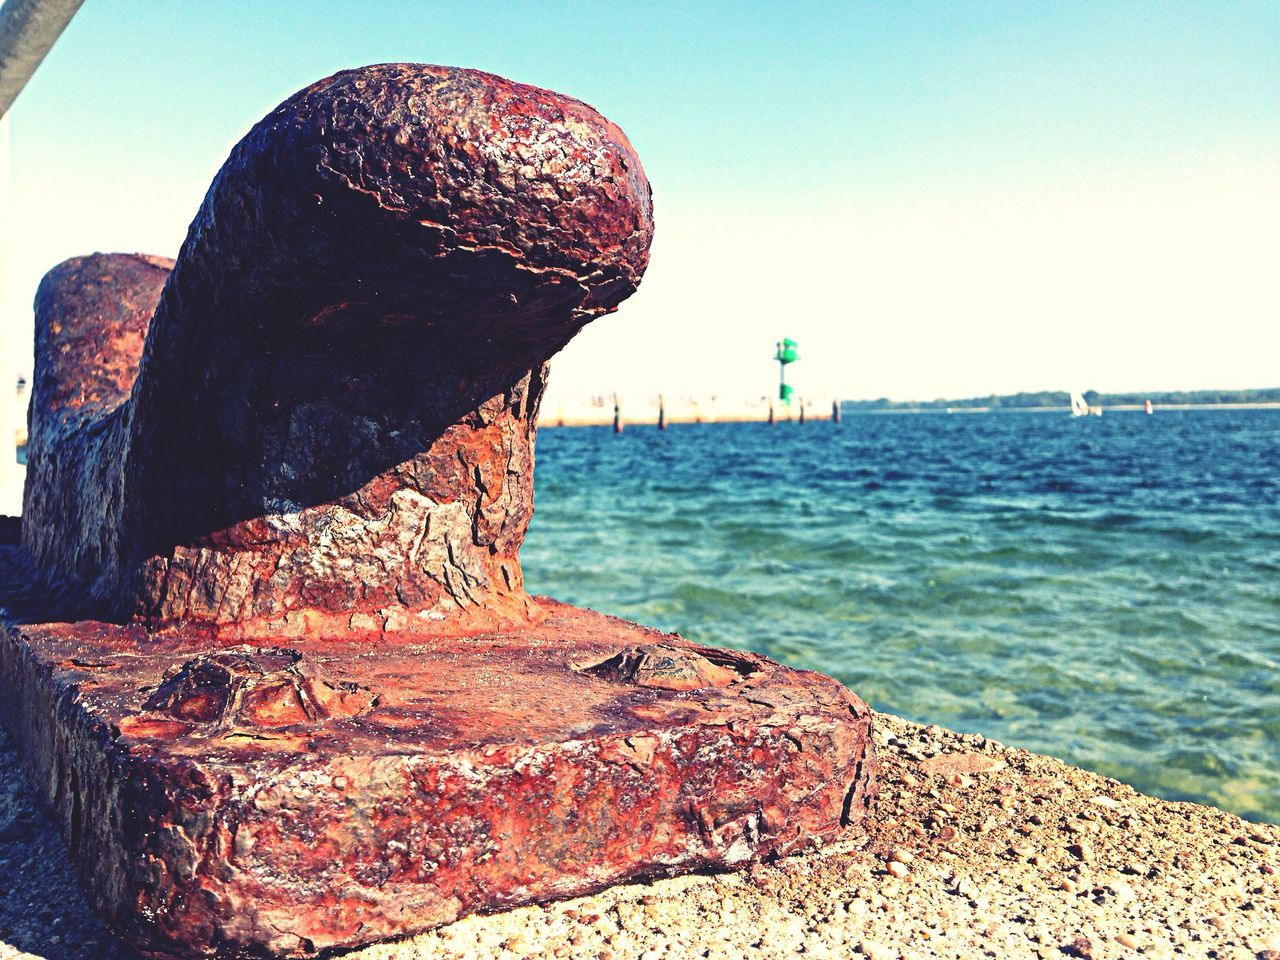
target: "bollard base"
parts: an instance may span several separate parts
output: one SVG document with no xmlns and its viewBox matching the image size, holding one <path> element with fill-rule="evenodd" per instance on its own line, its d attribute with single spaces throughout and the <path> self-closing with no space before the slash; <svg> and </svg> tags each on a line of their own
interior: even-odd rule
<svg viewBox="0 0 1280 960">
<path fill-rule="evenodd" d="M 623 880 L 703 869 L 724 869 L 806 848 L 857 827 L 876 793 L 870 711 L 839 683 L 816 673 L 787 669 L 759 655 L 700 647 L 678 637 L 548 600 L 541 625 L 513 633 L 440 640 L 375 633 L 338 638 L 282 638 L 277 645 L 211 648 L 182 635 L 91 622 L 10 626 L 0 632 L 1 716 L 17 737 L 35 784 L 61 823 L 87 897 L 120 936 L 145 957 L 296 957 L 410 935 L 464 916 L 595 891 Z"/>
</svg>

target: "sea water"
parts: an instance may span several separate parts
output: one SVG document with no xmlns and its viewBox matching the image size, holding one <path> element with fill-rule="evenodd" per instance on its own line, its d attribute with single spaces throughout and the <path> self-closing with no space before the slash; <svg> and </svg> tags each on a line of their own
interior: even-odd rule
<svg viewBox="0 0 1280 960">
<path fill-rule="evenodd" d="M 1116 777 L 1160 797 L 1208 802 L 1256 820 L 1280 821 L 1280 411 L 1109 412 L 1075 420 L 1063 413 L 847 415 L 843 423 L 635 426 L 616 437 L 608 428 L 546 429 L 537 437 L 537 511 L 522 555 L 529 590 L 681 633 L 694 641 L 759 651 L 792 666 L 816 669 L 841 679 L 877 709 L 992 737 Z"/>
</svg>

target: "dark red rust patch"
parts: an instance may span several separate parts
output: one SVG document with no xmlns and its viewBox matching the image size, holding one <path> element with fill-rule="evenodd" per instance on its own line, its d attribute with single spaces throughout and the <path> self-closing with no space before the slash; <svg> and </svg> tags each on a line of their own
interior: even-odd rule
<svg viewBox="0 0 1280 960">
<path fill-rule="evenodd" d="M 726 651 L 697 653 L 688 648 L 667 644 L 650 644 L 624 650 L 600 662 L 576 666 L 581 672 L 610 681 L 667 690 L 694 690 L 725 686 L 755 672 L 747 658 L 733 655 Z"/>
<path fill-rule="evenodd" d="M 377 700 L 376 695 L 349 681 L 333 681 L 295 649 L 240 646 L 197 655 L 167 676 L 157 690 L 142 705 L 149 712 L 162 712 L 180 720 L 219 727 L 274 728 L 318 722 L 336 717 L 352 717 L 368 711 Z"/>
</svg>

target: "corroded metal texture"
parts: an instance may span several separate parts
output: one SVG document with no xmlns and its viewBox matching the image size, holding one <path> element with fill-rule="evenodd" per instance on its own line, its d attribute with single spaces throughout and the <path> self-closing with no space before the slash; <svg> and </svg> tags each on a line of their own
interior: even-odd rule
<svg viewBox="0 0 1280 960">
<path fill-rule="evenodd" d="M 41 290 L 37 328 L 72 331 L 40 339 L 34 401 L 44 414 L 32 429 L 33 486 L 26 499 L 24 541 L 76 616 L 136 617 L 151 625 L 204 623 L 234 637 L 356 629 L 454 633 L 531 622 L 538 614 L 524 593 L 517 552 L 532 512 L 532 442 L 547 361 L 590 319 L 612 310 L 636 288 L 647 263 L 652 223 L 649 187 L 637 158 L 620 129 L 577 100 L 474 71 L 396 64 L 343 72 L 301 91 L 260 122 L 235 148 L 209 191 L 156 305 L 138 372 L 136 338 L 154 301 L 160 263 L 112 256 L 73 261 L 50 273 Z M 84 405 L 78 384 L 99 365 L 110 366 L 98 404 Z"/>
<path fill-rule="evenodd" d="M 47 616 L 74 616 L 82 612 L 82 586 L 104 568 L 115 568 L 117 558 L 108 551 L 114 547 L 125 450 L 121 414 L 132 388 L 150 320 L 173 262 L 158 257 L 96 254 L 65 261 L 46 275 L 36 295 L 35 362 L 29 413 L 28 462 L 23 508 L 24 537 L 47 562 L 48 581 L 60 598 L 74 599 L 64 611 L 52 596 Z"/>
<path fill-rule="evenodd" d="M 785 669 L 758 655 L 709 649 L 601 615 L 542 600 L 550 614 L 540 626 L 510 634 L 472 637 L 463 656 L 455 638 L 423 638 L 412 646 L 412 670 L 403 647 L 349 639 L 301 640 L 288 649 L 241 646 L 211 656 L 185 639 L 148 636 L 141 628 L 88 623 L 14 628 L 0 641 L 0 666 L 12 690 L 0 707 L 26 745 L 36 781 L 60 817 L 91 900 L 117 931 L 146 952 L 161 956 L 309 956 L 320 950 L 410 934 L 469 914 L 582 893 L 628 878 L 730 866 L 807 847 L 864 818 L 874 791 L 869 710 L 840 684 L 821 675 Z"/>
<path fill-rule="evenodd" d="M 301 91 L 251 130 L 218 174 L 177 259 L 99 254 L 66 262 L 47 276 L 37 298 L 37 352 L 21 545 L 0 544 L 0 716 L 16 732 L 36 782 L 61 820 L 89 900 L 130 944 L 152 957 L 297 957 L 420 931 L 470 913 L 594 890 L 625 878 L 735 865 L 820 843 L 864 817 L 876 790 L 868 708 L 835 681 L 525 595 L 517 554 L 531 516 L 535 426 L 549 359 L 588 321 L 615 308 L 641 281 L 652 233 L 649 184 L 619 129 L 581 102 L 474 71 L 398 64 L 344 72 Z"/>
</svg>

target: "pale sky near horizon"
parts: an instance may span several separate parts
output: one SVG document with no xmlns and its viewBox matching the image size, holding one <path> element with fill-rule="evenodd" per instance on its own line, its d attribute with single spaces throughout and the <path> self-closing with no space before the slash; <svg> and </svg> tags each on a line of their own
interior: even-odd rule
<svg viewBox="0 0 1280 960">
<path fill-rule="evenodd" d="M 559 397 L 608 392 L 755 396 L 773 389 L 772 343 L 784 334 L 801 342 L 792 377 L 801 391 L 864 398 L 926 399 L 1045 389 L 1152 390 L 1280 386 L 1280 3 L 651 3 L 271 2 L 167 3 L 160 0 L 87 0 L 11 113 L 13 206 L 3 233 L 0 350 L 5 375 L 30 368 L 30 302 L 42 272 L 66 257 L 102 249 L 175 255 L 206 188 L 236 139 L 295 89 L 341 68 L 403 59 L 477 67 L 590 101 L 629 133 L 654 186 L 657 232 L 649 273 L 637 296 L 584 332 L 553 364 L 552 388 Z"/>
</svg>

